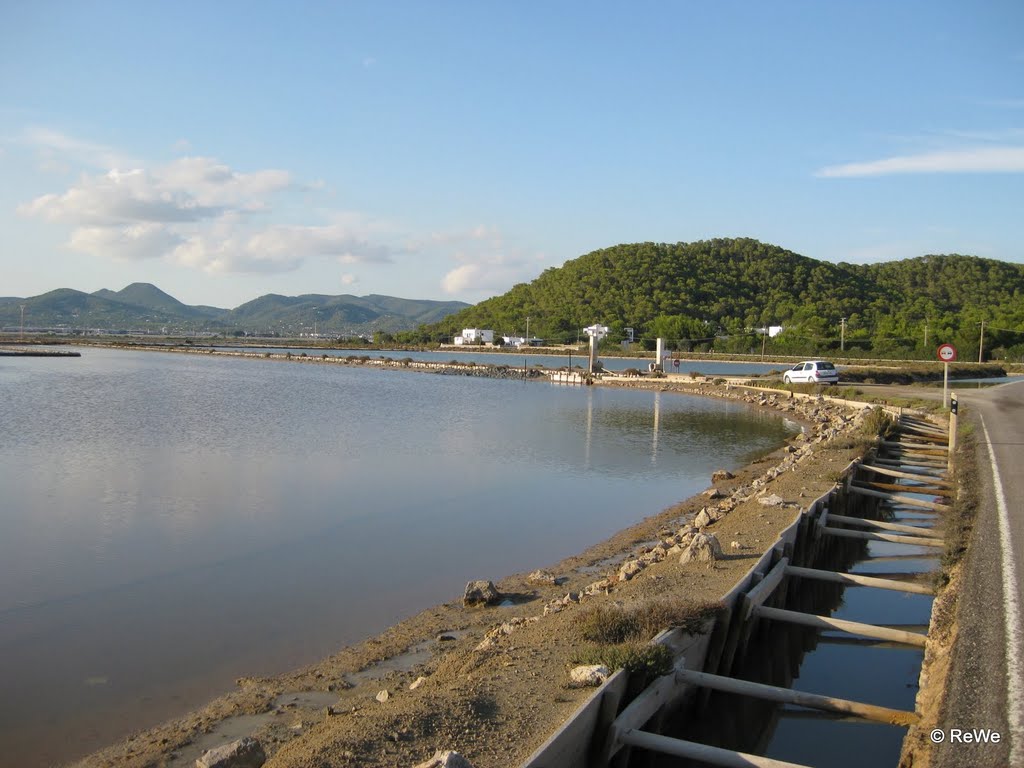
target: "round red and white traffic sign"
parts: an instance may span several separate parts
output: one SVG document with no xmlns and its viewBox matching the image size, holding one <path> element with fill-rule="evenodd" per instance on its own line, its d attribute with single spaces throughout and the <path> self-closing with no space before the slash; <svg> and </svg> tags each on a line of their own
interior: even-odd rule
<svg viewBox="0 0 1024 768">
<path fill-rule="evenodd" d="M 955 348 L 952 344 L 943 344 L 938 347 L 937 352 L 938 359 L 944 362 L 954 362 L 957 358 L 957 352 Z"/>
</svg>

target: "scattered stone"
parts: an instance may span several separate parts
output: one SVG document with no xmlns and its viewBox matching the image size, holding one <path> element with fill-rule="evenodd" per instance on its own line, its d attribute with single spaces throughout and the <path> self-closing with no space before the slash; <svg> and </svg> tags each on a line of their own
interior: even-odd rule
<svg viewBox="0 0 1024 768">
<path fill-rule="evenodd" d="M 736 550 L 742 549 L 742 545 L 737 541 L 733 540 L 730 544 L 730 548 Z"/>
<path fill-rule="evenodd" d="M 680 564 L 686 564 L 692 562 L 701 562 L 713 565 L 715 561 L 724 555 L 717 539 L 713 534 L 698 533 L 693 538 L 687 548 L 680 557 Z"/>
<path fill-rule="evenodd" d="M 712 487 L 703 492 L 703 495 L 708 498 L 713 500 L 715 499 L 724 498 L 724 494 L 716 487 Z"/>
<path fill-rule="evenodd" d="M 470 762 L 458 752 L 450 750 L 437 750 L 432 758 L 413 767 L 416 768 L 475 768 Z"/>
<path fill-rule="evenodd" d="M 776 494 L 770 494 L 772 495 L 763 496 L 758 498 L 759 504 L 766 506 L 781 506 L 785 503 L 784 499 Z"/>
<path fill-rule="evenodd" d="M 698 530 L 705 528 L 715 522 L 715 518 L 712 517 L 707 508 L 702 508 L 698 514 L 694 519 L 694 524 Z"/>
<path fill-rule="evenodd" d="M 618 581 L 628 581 L 641 572 L 645 566 L 640 560 L 627 560 L 621 567 L 618 574 Z"/>
<path fill-rule="evenodd" d="M 262 768 L 267 758 L 260 742 L 252 737 L 246 737 L 237 741 L 206 751 L 195 763 L 196 768 Z"/>
<path fill-rule="evenodd" d="M 607 667 L 600 665 L 584 665 L 573 668 L 570 673 L 570 687 L 593 687 L 601 685 L 608 677 L 610 673 Z"/>
<path fill-rule="evenodd" d="M 545 570 L 536 570 L 530 574 L 527 578 L 528 583 L 554 585 L 557 583 L 557 579 L 555 575 Z"/>
<path fill-rule="evenodd" d="M 421 676 L 409 685 L 409 690 L 415 690 L 422 686 L 427 680 L 427 677 Z"/>
<path fill-rule="evenodd" d="M 492 582 L 483 580 L 469 581 L 466 586 L 463 601 L 464 606 L 492 605 L 500 600 L 500 594 Z"/>
<path fill-rule="evenodd" d="M 721 469 L 712 473 L 711 478 L 711 483 L 716 483 L 721 481 L 734 479 L 735 475 L 727 470 Z"/>
<path fill-rule="evenodd" d="M 387 689 L 383 689 L 376 694 L 375 698 L 378 702 L 383 703 L 387 702 L 390 698 L 390 694 Z"/>
</svg>

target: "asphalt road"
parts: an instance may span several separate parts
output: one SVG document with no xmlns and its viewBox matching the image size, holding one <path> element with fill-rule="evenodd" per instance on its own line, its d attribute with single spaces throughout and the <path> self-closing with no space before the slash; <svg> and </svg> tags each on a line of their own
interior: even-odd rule
<svg viewBox="0 0 1024 768">
<path fill-rule="evenodd" d="M 1024 596 L 1024 382 L 992 388 L 958 392 L 963 416 L 977 420 L 978 458 L 981 486 L 981 503 L 966 564 L 965 577 L 958 613 L 959 637 L 952 658 L 946 710 L 941 727 L 942 740 L 936 748 L 934 765 L 938 768 L 1024 766 L 1024 628 L 1021 616 L 1021 601 Z"/>
</svg>

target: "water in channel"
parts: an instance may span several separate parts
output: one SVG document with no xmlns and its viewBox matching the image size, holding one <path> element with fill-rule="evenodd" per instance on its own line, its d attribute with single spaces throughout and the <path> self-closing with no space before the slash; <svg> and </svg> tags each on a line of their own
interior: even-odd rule
<svg viewBox="0 0 1024 768">
<path fill-rule="evenodd" d="M 710 472 L 776 446 L 796 427 L 777 415 L 729 402 L 642 391 L 457 377 L 276 361 L 87 348 L 81 358 L 0 358 L 0 533 L 0 736 L 5 760 L 27 768 L 73 759 L 126 734 L 188 710 L 229 689 L 238 676 L 271 674 L 313 661 L 435 603 L 455 598 L 469 579 L 501 576 L 551 564 L 707 486 Z"/>
</svg>

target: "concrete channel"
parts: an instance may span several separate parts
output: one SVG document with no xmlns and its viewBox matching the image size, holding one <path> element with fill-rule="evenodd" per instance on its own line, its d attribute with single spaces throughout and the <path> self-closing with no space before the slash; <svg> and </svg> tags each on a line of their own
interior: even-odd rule
<svg viewBox="0 0 1024 768">
<path fill-rule="evenodd" d="M 920 720 L 914 706 L 933 602 L 933 574 L 943 551 L 941 516 L 951 505 L 954 489 L 947 476 L 949 446 L 944 428 L 919 415 L 895 410 L 898 434 L 882 442 L 864 462 L 852 462 L 835 488 L 805 507 L 724 601 L 725 608 L 700 636 L 667 629 L 651 641 L 669 646 L 675 659 L 674 670 L 627 700 L 629 681 L 621 670 L 610 677 L 520 768 L 719 766 L 763 766 L 767 767 L 897 765 L 907 727 Z"/>
</svg>

